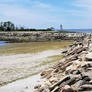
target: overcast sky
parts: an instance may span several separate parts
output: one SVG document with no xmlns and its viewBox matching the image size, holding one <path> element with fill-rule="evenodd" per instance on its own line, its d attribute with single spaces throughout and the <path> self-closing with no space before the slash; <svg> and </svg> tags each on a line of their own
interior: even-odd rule
<svg viewBox="0 0 92 92">
<path fill-rule="evenodd" d="M 19 25 L 32 28 L 45 28 L 52 27 L 59 28 L 59 25 L 62 24 L 64 28 L 92 28 L 92 0 L 0 0 L 0 21 L 8 21 L 8 20 L 13 22 L 17 25 Z"/>
</svg>

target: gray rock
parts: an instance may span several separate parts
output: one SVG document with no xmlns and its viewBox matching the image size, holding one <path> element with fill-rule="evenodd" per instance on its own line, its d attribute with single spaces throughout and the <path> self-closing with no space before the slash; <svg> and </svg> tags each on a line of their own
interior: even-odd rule
<svg viewBox="0 0 92 92">
<path fill-rule="evenodd" d="M 35 86 L 34 89 L 38 89 L 42 86 L 39 84 Z"/>
<path fill-rule="evenodd" d="M 92 52 L 90 52 L 90 53 L 86 55 L 86 60 L 88 61 L 92 61 Z"/>
<path fill-rule="evenodd" d="M 79 89 L 79 91 L 91 91 L 92 89 L 92 85 L 86 84 L 84 85 L 82 85 Z"/>
</svg>

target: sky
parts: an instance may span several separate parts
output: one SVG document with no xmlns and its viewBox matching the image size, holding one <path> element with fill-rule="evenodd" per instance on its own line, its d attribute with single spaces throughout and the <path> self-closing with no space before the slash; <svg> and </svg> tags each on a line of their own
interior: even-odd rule
<svg viewBox="0 0 92 92">
<path fill-rule="evenodd" d="M 48 28 L 50 27 L 59 28 L 61 23 L 63 26 L 63 28 L 68 29 L 78 29 L 82 28 L 83 29 L 87 29 L 92 28 L 92 0 L 0 0 L 0 21 L 11 21 L 16 24 L 16 25 L 21 26 L 32 28 Z"/>
</svg>

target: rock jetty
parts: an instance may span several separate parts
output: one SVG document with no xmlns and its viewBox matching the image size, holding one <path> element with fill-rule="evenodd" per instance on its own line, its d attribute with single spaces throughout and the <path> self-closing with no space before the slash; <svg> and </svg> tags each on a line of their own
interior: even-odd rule
<svg viewBox="0 0 92 92">
<path fill-rule="evenodd" d="M 42 72 L 41 74 L 42 78 L 44 78 L 47 80 L 43 83 L 45 84 L 40 85 L 40 84 L 35 86 L 34 89 L 35 89 L 34 92 L 92 92 L 92 39 L 91 35 L 87 34 L 89 35 L 84 36 L 86 37 L 80 41 L 77 41 L 75 42 L 66 49 L 67 50 L 62 51 L 63 55 L 64 53 L 64 58 L 61 60 L 51 68 Z"/>
<path fill-rule="evenodd" d="M 41 31 L 35 32 L 27 32 L 23 31 L 25 32 L 19 32 L 21 31 L 17 32 L 16 31 L 14 32 L 0 32 L 0 40 L 12 42 L 30 42 L 45 41 L 54 41 L 69 40 L 78 40 L 84 38 L 85 34 L 83 33 L 64 33 L 57 31 L 59 32 L 56 31 L 52 32 L 54 31 L 42 32 Z"/>
</svg>

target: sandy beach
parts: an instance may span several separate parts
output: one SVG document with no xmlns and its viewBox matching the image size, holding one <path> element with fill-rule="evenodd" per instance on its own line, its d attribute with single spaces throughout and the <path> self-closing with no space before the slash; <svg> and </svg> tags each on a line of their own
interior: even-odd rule
<svg viewBox="0 0 92 92">
<path fill-rule="evenodd" d="M 60 49 L 58 50 L 50 50 L 37 53 L 33 54 L 20 54 L 10 55 L 6 55 L 0 56 L 0 84 L 6 86 L 4 86 L 0 88 L 0 92 L 7 92 L 8 89 L 8 92 L 26 92 L 26 91 L 22 91 L 24 86 L 24 90 L 25 90 L 26 85 L 27 86 L 30 86 L 30 92 L 33 88 L 32 89 L 33 85 L 35 85 L 38 79 L 39 81 L 40 77 L 39 75 L 35 75 L 36 74 L 40 73 L 43 69 L 47 68 L 55 63 L 52 64 L 51 62 L 48 66 L 48 64 L 40 66 L 42 65 L 40 64 L 52 58 L 49 58 L 49 57 L 62 54 L 61 53 L 61 50 Z M 7 85 L 4 84 L 10 83 Z M 17 80 L 16 81 L 16 82 L 13 81 Z M 35 76 L 33 76 L 34 74 Z M 34 83 L 33 81 L 34 79 Z M 19 80 L 20 79 L 22 80 Z M 12 82 L 14 83 L 11 83 Z"/>
<path fill-rule="evenodd" d="M 38 84 L 43 84 L 45 80 L 46 79 L 42 79 L 40 76 L 40 74 L 39 74 L 32 76 L 28 78 L 22 79 L 14 82 L 1 87 L 0 90 L 0 92 L 33 92 L 34 88 L 35 85 Z"/>
</svg>

